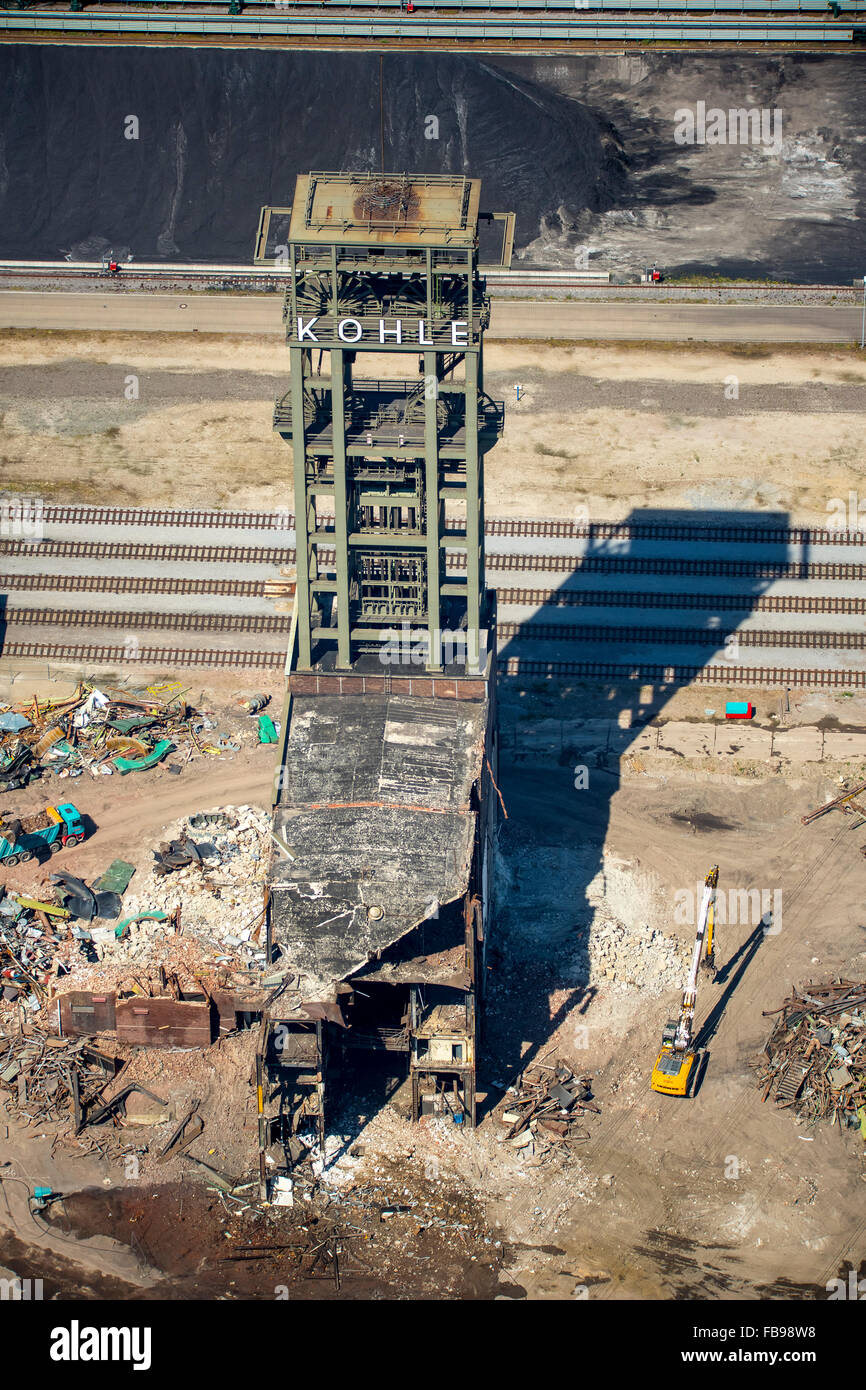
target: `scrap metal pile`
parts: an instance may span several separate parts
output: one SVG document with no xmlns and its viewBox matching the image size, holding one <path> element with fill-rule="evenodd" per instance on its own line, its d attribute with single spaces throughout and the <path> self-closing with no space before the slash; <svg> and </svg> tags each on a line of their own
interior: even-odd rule
<svg viewBox="0 0 866 1390">
<path fill-rule="evenodd" d="M 134 872 L 134 866 L 117 859 L 92 887 L 64 870 L 49 876 L 56 901 L 31 898 L 0 884 L 0 1000 L 13 1005 L 20 999 L 30 1008 L 38 1011 L 48 998 L 52 979 L 69 973 L 77 958 L 91 963 L 98 958 L 93 945 L 101 934 L 123 939 L 129 931 L 130 920 L 125 921 L 117 927 L 79 926 L 78 921 L 90 924 L 119 918 L 122 906 L 122 895 Z"/>
<path fill-rule="evenodd" d="M 85 1114 L 94 1104 L 116 1074 L 118 1063 L 116 1058 L 101 1053 L 84 1038 L 71 1039 L 54 1036 L 35 1028 L 30 1028 L 24 1033 L 0 1037 L 0 1095 L 4 1095 L 6 1108 L 12 1107 L 19 1119 L 35 1124 L 57 1121 L 70 1122 L 77 1133 L 83 1127 Z"/>
<path fill-rule="evenodd" d="M 566 1063 L 559 1061 L 554 1067 L 539 1063 L 531 1065 L 521 1075 L 516 1085 L 508 1088 L 499 1119 L 509 1127 L 503 1141 L 520 1150 L 531 1148 L 540 1158 L 554 1146 L 563 1147 L 572 1142 L 586 1141 L 591 1137 L 582 1122 L 588 1114 L 601 1114 L 600 1108 L 592 1098 L 592 1077 L 579 1077 Z"/>
<path fill-rule="evenodd" d="M 844 1127 L 857 1127 L 866 1141 L 866 982 L 840 981 L 795 989 L 778 1010 L 767 1011 L 764 1016 L 779 1015 L 761 1056 L 754 1064 L 765 1101 L 771 1097 L 780 1108 L 790 1108 L 810 1125 L 828 1119 Z"/>
<path fill-rule="evenodd" d="M 216 757 L 241 750 L 236 736 L 217 732 L 215 719 L 185 702 L 186 690 L 178 683 L 148 687 L 142 691 L 101 689 L 83 682 L 72 697 L 61 701 L 40 703 L 38 699 L 0 711 L 0 792 L 17 790 L 48 774 L 76 778 L 86 771 L 95 776 L 128 773 L 157 766 L 172 752 L 182 755 L 180 760 L 167 765 L 170 771 L 179 772 L 194 755 Z M 241 695 L 235 700 L 239 716 L 258 715 L 258 742 L 272 742 L 273 722 L 258 713 L 267 702 L 266 696 Z"/>
</svg>

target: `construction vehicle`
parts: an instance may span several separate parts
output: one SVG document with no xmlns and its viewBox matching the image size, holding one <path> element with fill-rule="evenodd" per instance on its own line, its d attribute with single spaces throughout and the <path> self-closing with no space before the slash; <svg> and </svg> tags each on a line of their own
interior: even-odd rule
<svg viewBox="0 0 866 1390">
<path fill-rule="evenodd" d="M 652 1072 L 651 1089 L 662 1094 L 687 1097 L 697 1074 L 696 1063 L 698 1055 L 691 1045 L 693 1032 L 699 972 L 702 966 L 710 972 L 715 972 L 714 939 L 714 908 L 719 869 L 714 865 L 705 880 L 689 974 L 683 994 L 679 1018 L 668 1022 L 663 1030 L 662 1045 Z"/>
<path fill-rule="evenodd" d="M 4 817 L 0 829 L 0 864 L 4 867 L 31 860 L 44 847 L 55 853 L 65 846 L 78 844 L 85 839 L 84 826 L 78 809 L 70 802 L 53 807 L 49 806 L 42 812 L 23 821 Z"/>
</svg>

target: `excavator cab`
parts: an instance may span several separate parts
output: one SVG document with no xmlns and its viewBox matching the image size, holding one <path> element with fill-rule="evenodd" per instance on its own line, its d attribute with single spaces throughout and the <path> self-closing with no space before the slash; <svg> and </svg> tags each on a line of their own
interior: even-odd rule
<svg viewBox="0 0 866 1390">
<path fill-rule="evenodd" d="M 688 1095 L 694 1072 L 697 1055 L 694 1051 L 676 1053 L 670 1046 L 663 1046 L 654 1065 L 651 1080 L 651 1089 L 662 1094 L 684 1097 Z"/>
</svg>

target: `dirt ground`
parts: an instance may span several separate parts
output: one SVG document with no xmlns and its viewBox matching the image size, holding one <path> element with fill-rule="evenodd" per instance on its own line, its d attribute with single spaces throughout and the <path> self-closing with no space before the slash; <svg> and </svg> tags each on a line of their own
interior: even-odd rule
<svg viewBox="0 0 866 1390">
<path fill-rule="evenodd" d="M 99 875 L 116 856 L 142 867 L 152 862 L 153 836 L 172 820 L 221 805 L 271 805 L 273 782 L 273 747 L 244 741 L 239 752 L 227 752 L 215 757 L 197 756 L 176 775 L 170 774 L 166 765 L 171 759 L 144 773 L 94 778 L 86 772 L 72 780 L 49 775 L 18 791 L 0 794 L 0 811 L 27 815 L 68 796 L 83 814 L 89 829 L 84 844 L 62 850 L 48 861 L 20 864 L 0 876 L 14 881 L 14 888 L 31 893 L 43 890 L 56 866 L 88 880 Z M 233 694 L 253 688 L 239 673 L 213 672 L 188 674 L 177 673 L 187 701 L 214 720 L 216 733 L 232 733 L 251 721 L 233 705 Z M 18 663 L 19 673 L 11 685 L 0 676 L 0 701 L 25 702 L 35 695 L 57 699 L 75 691 L 77 679 L 62 676 L 47 681 L 35 663 Z M 255 689 L 272 697 L 268 711 L 278 720 L 282 702 L 282 677 L 268 671 L 253 673 Z M 35 669 L 32 680 L 20 668 L 29 665 Z"/>
<path fill-rule="evenodd" d="M 576 790 L 570 764 L 535 741 L 531 753 L 509 752 L 500 770 L 507 815 L 499 838 L 498 909 L 479 1075 L 480 1126 L 463 1134 L 440 1119 L 411 1125 L 405 1080 L 374 1071 L 354 1077 L 329 1122 L 331 1167 L 324 1183 L 288 1211 L 241 1210 L 249 1198 L 222 1199 L 189 1159 L 155 1164 L 170 1125 L 105 1127 L 76 1141 L 51 1125 L 23 1127 L 8 1115 L 0 1211 L 0 1261 L 25 1277 L 38 1266 L 54 1293 L 81 1298 L 418 1298 L 435 1294 L 461 1299 L 822 1298 L 828 1281 L 866 1255 L 862 1186 L 866 1171 L 860 1135 L 823 1125 L 809 1132 L 787 1112 L 762 1104 L 750 1065 L 772 1026 L 762 1011 L 776 1009 L 794 982 L 866 977 L 863 901 L 866 822 L 833 814 L 805 828 L 799 816 L 834 793 L 834 771 L 817 765 L 785 774 L 737 764 L 730 774 L 684 759 L 672 769 L 644 771 L 632 760 L 591 769 L 588 787 Z M 718 926 L 718 979 L 701 987 L 697 1025 L 714 1020 L 704 1081 L 695 1099 L 681 1102 L 652 1094 L 647 1083 L 664 1021 L 678 1008 L 678 987 L 654 983 L 648 928 L 687 951 L 693 929 L 675 919 L 676 894 L 701 881 L 712 863 L 720 864 L 720 887 L 782 889 L 780 931 L 765 933 L 751 921 Z M 190 1151 L 239 1182 L 255 1182 L 254 1033 L 242 1032 L 201 1053 L 136 1053 L 126 1073 L 169 1102 L 174 1119 L 200 1096 L 207 1130 Z M 234 800 L 267 805 L 271 780 L 256 752 L 224 768 L 196 765 L 170 786 L 93 783 L 95 834 L 75 854 L 72 872 L 93 873 L 118 852 L 134 859 L 173 815 Z M 552 1066 L 560 1057 L 591 1082 L 601 1114 L 587 1118 L 585 1142 L 533 1152 L 504 1142 L 508 1087 L 531 1062 Z M 605 692 L 589 688 L 534 694 L 537 719 L 591 716 Z M 798 699 L 794 722 L 844 719 L 846 727 L 866 726 L 862 702 L 815 696 Z M 624 952 L 599 963 L 585 940 L 612 924 L 646 963 L 638 985 Z M 68 1194 L 45 1221 L 27 1213 L 23 1176 Z M 700 718 L 708 691 L 679 691 L 660 717 Z M 506 682 L 501 717 L 525 711 L 526 691 Z M 206 705 L 230 698 L 230 677 L 220 675 Z M 329 1255 L 339 1245 L 339 1291 Z"/>
<path fill-rule="evenodd" d="M 746 508 L 781 513 L 794 524 L 826 525 L 829 504 L 861 488 L 864 365 L 855 354 L 825 349 L 564 346 L 489 345 L 485 350 L 486 389 L 506 404 L 506 432 L 485 459 L 488 515 L 619 519 L 647 509 L 704 510 Z M 0 457 L 5 491 L 41 495 L 50 500 L 262 508 L 285 505 L 291 471 L 286 446 L 271 431 L 271 402 L 288 388 L 287 351 L 245 336 L 28 333 L 0 333 L 0 396 L 7 404 L 0 421 Z M 384 376 L 401 368 L 387 355 L 365 359 L 364 374 Z"/>
<path fill-rule="evenodd" d="M 404 1083 L 369 1073 L 332 1117 L 339 1154 L 321 1191 L 270 1218 L 234 1213 L 180 1160 L 152 1167 L 162 1127 L 113 1132 L 106 1156 L 9 1125 L 0 1199 L 0 1260 L 24 1274 L 50 1249 L 56 1288 L 84 1297 L 270 1297 L 285 1283 L 297 1297 L 333 1297 L 333 1265 L 314 1265 L 309 1227 L 320 1221 L 324 1245 L 345 1243 L 343 1297 L 411 1298 L 441 1291 L 448 1298 L 825 1298 L 827 1281 L 866 1256 L 863 1143 L 854 1131 L 805 1127 L 760 1100 L 751 1065 L 791 984 L 866 976 L 864 822 L 832 813 L 806 828 L 799 817 L 835 792 L 836 768 L 728 764 L 726 769 L 684 759 L 665 769 L 632 761 L 591 767 L 588 787 L 576 789 L 572 767 L 537 737 L 503 756 L 498 908 L 479 1074 L 481 1125 L 471 1133 L 435 1120 L 411 1126 Z M 642 510 L 758 508 L 806 525 L 825 524 L 829 500 L 859 489 L 865 367 L 848 353 L 768 350 L 565 348 L 499 346 L 486 350 L 487 388 L 510 407 L 504 439 L 486 458 L 489 515 L 623 517 Z M 285 447 L 271 436 L 269 400 L 286 387 L 280 355 L 253 341 L 26 334 L 0 338 L 4 487 L 57 498 L 139 504 L 264 507 L 286 505 L 289 474 Z M 717 980 L 700 987 L 698 1025 L 709 1024 L 707 1073 L 695 1099 L 678 1103 L 648 1089 L 663 1022 L 678 1009 L 679 989 L 652 980 L 653 930 L 687 953 L 691 929 L 674 918 L 676 894 L 692 889 L 717 862 L 721 889 L 782 891 L 778 933 L 749 920 L 719 926 Z M 78 779 L 68 790 L 98 828 L 89 841 L 60 858 L 87 877 L 117 857 L 149 856 L 149 842 L 176 816 L 226 803 L 267 805 L 272 781 L 268 750 L 251 749 L 224 763 L 192 764 L 181 777 Z M 194 1059 L 137 1061 L 156 1094 L 169 1089 L 176 1107 L 203 1089 L 215 1129 L 193 1151 L 239 1178 L 255 1176 L 249 1033 Z M 600 1115 L 588 1119 L 585 1142 L 534 1153 L 504 1143 L 508 1086 L 532 1060 L 551 1066 L 560 1056 L 592 1080 Z M 721 696 L 708 688 L 668 693 L 503 683 L 502 714 L 541 731 L 544 719 L 613 717 L 638 703 L 657 717 L 702 720 Z M 866 730 L 866 701 L 804 695 L 790 721 Z M 70 1194 L 47 1228 L 26 1211 L 24 1177 Z M 227 1254 L 299 1241 L 309 1256 L 223 1263 Z M 25 699 L 42 671 L 21 671 L 0 699 Z M 228 702 L 238 678 L 208 676 L 208 699 Z M 601 961 L 586 941 L 616 932 L 622 949 Z M 148 1145 L 138 1180 L 127 1177 L 122 1150 Z M 40 786 L 15 795 L 15 810 L 35 810 L 46 798 Z M 38 886 L 39 869 L 26 865 L 15 886 Z M 139 376 L 138 401 L 123 398 L 127 376 Z M 195 1239 L 175 1239 L 194 1211 Z M 777 708 L 776 692 L 762 692 L 759 709 Z M 276 696 L 278 675 L 254 678 Z M 645 958 L 638 986 L 629 956 Z"/>
</svg>

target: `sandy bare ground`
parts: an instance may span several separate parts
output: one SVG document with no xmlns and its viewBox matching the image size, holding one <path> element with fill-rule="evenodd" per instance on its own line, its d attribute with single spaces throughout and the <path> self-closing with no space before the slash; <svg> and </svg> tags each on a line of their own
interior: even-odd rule
<svg viewBox="0 0 866 1390">
<path fill-rule="evenodd" d="M 485 461 L 488 514 L 620 518 L 643 509 L 753 509 L 784 513 L 793 523 L 824 525 L 832 501 L 862 489 L 862 395 L 866 366 L 851 354 L 829 350 L 677 348 L 563 348 L 490 345 L 484 353 L 488 391 L 506 402 L 506 430 Z M 290 487 L 289 451 L 271 429 L 272 400 L 289 386 L 285 349 L 251 339 L 164 335 L 31 333 L 0 335 L 0 366 L 7 405 L 0 422 L 0 463 L 5 491 L 38 492 L 50 500 L 262 508 L 287 505 Z M 365 376 L 397 371 L 393 359 L 373 355 L 362 363 Z M 138 398 L 130 403 L 123 394 L 128 376 L 137 377 Z M 238 384 L 227 389 L 225 372 Z"/>
<path fill-rule="evenodd" d="M 863 977 L 866 958 L 861 921 L 863 827 L 843 831 L 841 816 L 803 827 L 798 816 L 820 799 L 820 779 L 706 782 L 685 771 L 660 778 L 599 775 L 586 791 L 575 792 L 569 769 L 540 766 L 534 759 L 503 769 L 502 788 L 512 817 L 505 831 L 506 897 L 529 925 L 507 943 L 515 958 L 496 984 L 488 1015 L 488 1046 L 500 1059 L 565 1056 L 591 1074 L 603 1114 L 573 1164 L 564 1173 L 514 1162 L 514 1182 L 497 1193 L 496 1213 L 513 1235 L 519 1227 L 531 1248 L 511 1270 L 538 1297 L 569 1297 L 582 1285 L 593 1298 L 826 1298 L 826 1284 L 849 1259 L 856 1268 L 866 1241 L 862 1219 L 863 1145 L 858 1135 L 822 1125 L 811 1131 L 761 1100 L 750 1065 L 772 1026 L 762 1011 L 777 1008 L 794 981 Z M 713 862 L 720 864 L 720 885 L 780 885 L 785 907 L 779 934 L 761 935 L 750 923 L 718 927 L 718 981 L 699 988 L 698 1024 L 721 1007 L 703 1086 L 695 1099 L 681 1102 L 652 1094 L 648 1081 L 664 1022 L 677 1013 L 676 990 L 650 997 L 599 976 L 582 989 L 574 973 L 574 923 L 586 920 L 587 882 L 600 871 L 605 876 L 605 907 L 633 929 L 646 922 L 687 939 L 689 928 L 673 925 L 673 893 L 702 879 Z M 696 830 L 679 818 L 703 811 L 717 817 L 718 828 Z M 537 1029 L 546 1017 L 550 1030 L 540 1043 Z"/>
</svg>

